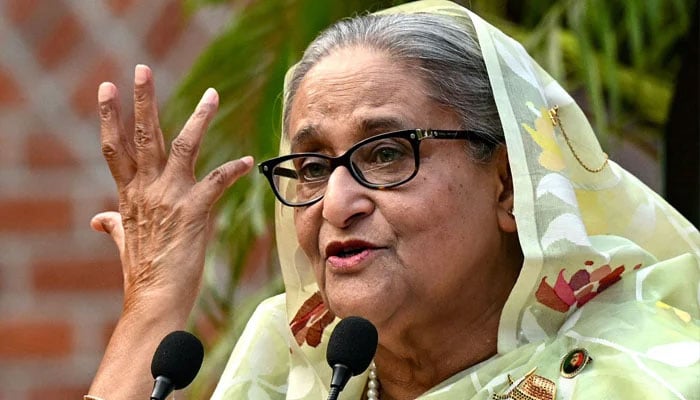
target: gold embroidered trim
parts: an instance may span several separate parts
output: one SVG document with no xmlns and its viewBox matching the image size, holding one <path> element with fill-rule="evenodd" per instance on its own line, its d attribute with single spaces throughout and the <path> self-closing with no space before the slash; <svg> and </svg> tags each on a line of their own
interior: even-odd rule
<svg viewBox="0 0 700 400">
<path fill-rule="evenodd" d="M 504 394 L 498 394 L 494 393 L 491 397 L 495 400 L 554 400 L 556 396 L 556 384 L 552 381 L 544 377 L 534 374 L 536 366 L 522 378 L 515 381 L 508 375 L 509 387 Z"/>
<path fill-rule="evenodd" d="M 607 153 L 603 152 L 605 159 L 601 165 L 597 168 L 592 168 L 584 164 L 582 160 L 574 149 L 568 135 L 565 130 L 562 124 L 558 115 L 558 106 L 555 106 L 547 111 L 554 127 L 558 126 L 560 129 L 571 152 L 581 167 L 582 167 L 587 171 L 593 173 L 597 173 L 602 171 L 606 167 L 608 163 L 609 157 Z"/>
</svg>

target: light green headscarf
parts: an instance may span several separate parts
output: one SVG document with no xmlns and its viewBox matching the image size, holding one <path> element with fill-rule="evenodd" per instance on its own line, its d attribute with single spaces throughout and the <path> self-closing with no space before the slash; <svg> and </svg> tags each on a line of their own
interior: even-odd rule
<svg viewBox="0 0 700 400">
<path fill-rule="evenodd" d="M 449 378 L 420 399 L 487 399 L 509 391 L 509 375 L 516 381 L 532 369 L 557 385 L 557 399 L 700 399 L 700 235 L 697 229 L 651 190 L 612 161 L 604 154 L 583 112 L 565 90 L 534 62 L 519 44 L 466 9 L 444 0 L 424 0 L 389 9 L 381 13 L 430 13 L 448 15 L 466 25 L 470 20 L 477 34 L 506 139 L 515 192 L 515 213 L 524 259 L 522 270 L 502 313 L 498 337 L 498 356 Z M 325 362 L 325 348 L 333 323 L 322 329 L 332 318 L 321 302 L 312 269 L 298 245 L 293 220 L 293 210 L 277 204 L 277 244 L 287 293 L 261 303 L 235 348 L 213 398 L 220 399 L 326 399 L 331 370 Z M 574 379 L 560 376 L 560 359 L 574 348 L 585 348 L 594 360 Z M 353 377 L 340 399 L 362 399 L 367 376 Z M 288 143 L 282 141 L 281 153 L 288 153 Z"/>
</svg>

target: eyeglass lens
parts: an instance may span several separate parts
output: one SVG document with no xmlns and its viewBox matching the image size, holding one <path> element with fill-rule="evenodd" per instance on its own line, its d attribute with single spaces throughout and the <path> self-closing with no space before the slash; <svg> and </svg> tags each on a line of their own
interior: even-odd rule
<svg viewBox="0 0 700 400">
<path fill-rule="evenodd" d="M 362 183 L 379 186 L 395 184 L 408 178 L 415 172 L 415 162 L 414 151 L 410 140 L 399 137 L 389 137 L 367 142 L 353 150 L 349 157 L 352 176 Z M 274 183 L 279 194 L 289 203 L 302 203 L 314 200 L 322 196 L 325 192 L 328 180 L 335 166 L 330 158 L 309 156 L 300 156 L 280 163 L 272 171 Z"/>
</svg>

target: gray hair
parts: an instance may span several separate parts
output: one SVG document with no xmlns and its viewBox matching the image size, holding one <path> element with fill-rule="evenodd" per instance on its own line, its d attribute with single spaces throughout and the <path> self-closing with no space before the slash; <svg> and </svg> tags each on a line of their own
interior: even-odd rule
<svg viewBox="0 0 700 400">
<path fill-rule="evenodd" d="M 470 20 L 423 13 L 411 14 L 365 15 L 340 21 L 321 33 L 307 48 L 301 60 L 297 65 L 288 84 L 283 117 L 283 132 L 288 135 L 290 107 L 301 82 L 314 65 L 337 49 L 353 46 L 365 46 L 384 52 L 403 65 L 413 68 L 426 85 L 431 99 L 457 113 L 463 128 L 486 133 L 491 141 L 469 142 L 472 155 L 477 161 L 489 161 L 495 147 L 494 143 L 504 142 L 503 134 L 484 61 Z"/>
</svg>

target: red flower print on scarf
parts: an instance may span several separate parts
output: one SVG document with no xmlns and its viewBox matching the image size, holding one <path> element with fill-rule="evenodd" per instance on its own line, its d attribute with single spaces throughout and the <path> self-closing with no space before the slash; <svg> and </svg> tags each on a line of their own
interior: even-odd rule
<svg viewBox="0 0 700 400">
<path fill-rule="evenodd" d="M 334 314 L 328 310 L 323 301 L 320 292 L 316 292 L 308 299 L 303 304 L 290 323 L 291 330 L 297 342 L 300 346 L 305 342 L 312 347 L 317 347 L 320 343 L 323 331 L 335 318 Z"/>
<path fill-rule="evenodd" d="M 580 307 L 584 305 L 598 294 L 621 279 L 621 275 L 625 272 L 625 266 L 621 265 L 613 270 L 608 264 L 606 264 L 590 272 L 585 268 L 579 270 L 567 281 L 564 275 L 565 268 L 560 271 L 553 287 L 547 282 L 547 276 L 543 278 L 535 294 L 537 300 L 542 304 L 552 309 L 563 313 L 569 311 L 571 306 Z M 591 267 L 594 263 L 590 260 L 585 262 L 586 267 Z M 634 267 L 635 270 L 641 268 L 641 263 Z"/>
</svg>

